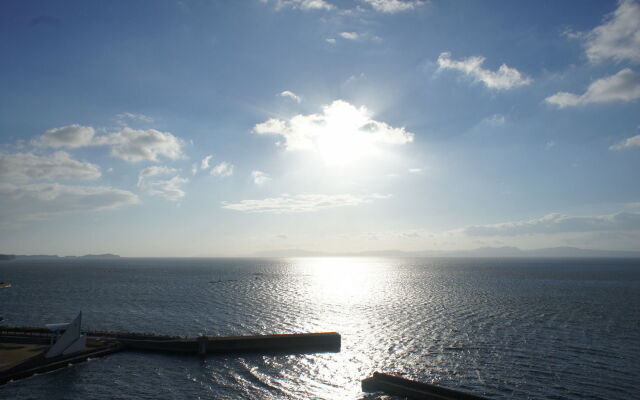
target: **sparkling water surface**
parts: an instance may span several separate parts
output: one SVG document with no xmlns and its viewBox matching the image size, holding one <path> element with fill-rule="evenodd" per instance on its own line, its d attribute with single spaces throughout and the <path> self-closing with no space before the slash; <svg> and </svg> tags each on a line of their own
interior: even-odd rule
<svg viewBox="0 0 640 400">
<path fill-rule="evenodd" d="M 170 399 L 356 399 L 368 396 L 360 391 L 360 381 L 375 371 L 387 372 L 499 399 L 637 399 L 640 383 L 640 260 L 600 259 L 463 259 L 323 258 L 271 259 L 122 259 L 106 260 L 65 259 L 55 260 L 17 260 L 0 263 L 0 280 L 12 282 L 12 289 L 0 289 L 0 313 L 11 326 L 42 326 L 46 323 L 69 321 L 82 309 L 84 329 L 129 331 L 188 336 L 257 334 L 338 331 L 342 336 L 341 352 L 303 355 L 194 356 L 123 352 L 0 387 L 1 399 L 118 399 L 141 398 Z"/>
</svg>

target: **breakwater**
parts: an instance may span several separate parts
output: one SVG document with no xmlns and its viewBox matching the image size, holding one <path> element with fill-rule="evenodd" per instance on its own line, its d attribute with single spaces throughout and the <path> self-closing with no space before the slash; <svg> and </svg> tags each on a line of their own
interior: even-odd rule
<svg viewBox="0 0 640 400">
<path fill-rule="evenodd" d="M 339 352 L 341 345 L 341 336 L 335 332 L 259 335 L 233 336 L 218 337 L 214 336 L 201 336 L 194 338 L 126 332 L 86 331 L 88 346 L 86 350 L 78 353 L 46 359 L 41 350 L 28 357 L 24 357 L 17 362 L 0 369 L 0 385 L 10 381 L 27 377 L 37 373 L 47 372 L 80 362 L 125 350 L 193 354 L 220 354 L 259 353 L 294 354 L 318 352 Z M 0 350 L 8 355 L 23 352 L 27 346 L 46 346 L 54 336 L 45 329 L 28 327 L 0 327 L 0 345 L 5 345 Z"/>
</svg>

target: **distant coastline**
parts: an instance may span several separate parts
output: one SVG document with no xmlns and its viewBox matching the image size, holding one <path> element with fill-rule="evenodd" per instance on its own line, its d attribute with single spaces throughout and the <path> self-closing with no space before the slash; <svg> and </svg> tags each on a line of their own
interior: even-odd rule
<svg viewBox="0 0 640 400">
<path fill-rule="evenodd" d="M 47 255 L 22 255 L 0 254 L 0 261 L 8 261 L 16 259 L 80 259 L 114 259 L 121 258 L 119 255 L 107 253 L 108 254 L 89 254 L 81 256 L 69 256 Z"/>
<path fill-rule="evenodd" d="M 485 257 L 495 257 L 552 258 L 640 258 L 640 251 L 625 251 L 584 249 L 573 247 L 560 247 L 523 250 L 516 247 L 484 247 L 470 250 L 444 251 L 446 250 L 411 251 L 391 250 L 334 253 L 309 251 L 298 249 L 288 249 L 257 252 L 252 255 L 258 257 L 334 257 L 338 256 L 351 257 L 355 256 L 366 257 Z"/>
</svg>

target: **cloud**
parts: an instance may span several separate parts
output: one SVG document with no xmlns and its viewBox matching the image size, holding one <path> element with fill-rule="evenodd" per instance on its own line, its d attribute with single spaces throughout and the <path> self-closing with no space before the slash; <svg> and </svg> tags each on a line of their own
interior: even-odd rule
<svg viewBox="0 0 640 400">
<path fill-rule="evenodd" d="M 287 8 L 305 10 L 331 10 L 336 7 L 324 0 L 276 0 L 276 9 Z"/>
<path fill-rule="evenodd" d="M 125 126 L 117 132 L 99 136 L 94 136 L 95 132 L 94 128 L 75 124 L 63 127 L 51 129 L 32 141 L 35 146 L 57 148 L 61 147 L 76 148 L 90 146 L 110 146 L 112 156 L 131 162 L 148 161 L 157 161 L 159 155 L 173 160 L 183 158 L 182 147 L 182 140 L 168 132 L 162 132 L 154 129 L 136 130 Z"/>
<path fill-rule="evenodd" d="M 618 101 L 627 102 L 640 98 L 640 73 L 634 71 L 630 69 L 626 68 L 614 75 L 597 80 L 592 83 L 584 94 L 580 95 L 564 92 L 559 92 L 546 98 L 545 102 L 558 106 L 560 108 L 596 103 L 605 103 Z"/>
<path fill-rule="evenodd" d="M 451 60 L 451 53 L 447 52 L 442 52 L 437 61 L 439 66 L 438 71 L 446 69 L 450 69 L 457 70 L 464 73 L 469 76 L 473 77 L 475 81 L 484 83 L 489 88 L 502 90 L 530 84 L 534 80 L 525 76 L 520 72 L 514 68 L 509 67 L 503 63 L 496 72 L 481 67 L 486 58 L 479 56 L 473 56 L 461 61 Z"/>
<path fill-rule="evenodd" d="M 211 175 L 223 177 L 227 177 L 232 175 L 233 174 L 234 166 L 231 164 L 223 161 L 211 169 Z"/>
<path fill-rule="evenodd" d="M 471 236 L 507 236 L 541 234 L 550 234 L 574 232 L 614 231 L 625 230 L 640 230 L 640 213 L 621 212 L 610 215 L 594 216 L 568 216 L 556 213 L 549 214 L 541 218 L 524 221 L 519 221 L 488 225 L 477 225 L 468 227 L 464 229 L 464 233 Z"/>
<path fill-rule="evenodd" d="M 165 166 L 150 166 L 140 171 L 138 179 L 138 187 L 146 191 L 149 195 L 161 197 L 171 201 L 177 201 L 184 197 L 187 194 L 182 190 L 180 186 L 188 182 L 188 179 L 176 175 L 169 179 L 159 179 L 159 177 L 178 173 L 176 169 Z"/>
<path fill-rule="evenodd" d="M 545 149 L 548 150 L 556 146 L 557 144 L 554 140 L 550 140 L 545 143 Z"/>
<path fill-rule="evenodd" d="M 264 172 L 257 170 L 251 171 L 251 175 L 252 179 L 256 185 L 262 185 L 266 183 L 271 180 L 270 176 Z"/>
<path fill-rule="evenodd" d="M 58 148 L 62 147 L 71 148 L 75 148 L 87 146 L 92 144 L 93 139 L 95 132 L 94 128 L 75 124 L 51 129 L 46 131 L 40 136 L 33 140 L 32 144 L 42 147 L 47 147 Z"/>
<path fill-rule="evenodd" d="M 331 44 L 335 44 L 336 43 L 336 39 L 334 38 L 327 38 L 326 41 L 327 42 Z"/>
<path fill-rule="evenodd" d="M 483 119 L 481 122 L 488 125 L 493 126 L 495 127 L 504 125 L 506 122 L 506 118 L 504 115 L 500 114 L 495 114 L 491 116 Z"/>
<path fill-rule="evenodd" d="M 388 145 L 401 145 L 413 141 L 414 134 L 406 131 L 404 127 L 396 128 L 385 123 L 371 119 L 369 110 L 363 106 L 358 108 L 343 100 L 337 100 L 329 105 L 325 105 L 321 114 L 296 115 L 285 121 L 273 118 L 254 126 L 253 131 L 258 134 L 273 134 L 281 136 L 285 141 L 277 143 L 290 151 L 305 150 L 317 152 L 327 161 L 343 161 L 350 158 L 356 158 L 369 153 L 379 144 Z"/>
<path fill-rule="evenodd" d="M 410 173 L 414 173 L 415 174 L 423 172 L 423 168 L 412 168 L 408 170 Z"/>
<path fill-rule="evenodd" d="M 213 156 L 211 155 L 207 155 L 201 162 L 200 169 L 202 170 L 206 170 L 210 168 L 210 160 L 211 160 Z"/>
<path fill-rule="evenodd" d="M 609 147 L 609 150 L 616 151 L 628 149 L 634 147 L 640 147 L 640 135 L 636 135 L 625 139 Z"/>
<path fill-rule="evenodd" d="M 0 184 L 0 221 L 7 223 L 14 221 L 45 218 L 54 215 L 70 213 L 108 210 L 139 203 L 138 196 L 128 191 L 102 186 L 69 186 L 56 183 L 44 183 L 24 185 L 5 184 Z"/>
<path fill-rule="evenodd" d="M 359 38 L 359 34 L 355 32 L 341 32 L 340 35 L 343 38 L 349 40 L 356 40 Z"/>
<path fill-rule="evenodd" d="M 124 112 L 116 115 L 116 119 L 123 123 L 123 122 L 127 120 L 138 121 L 149 123 L 153 122 L 154 120 L 152 117 L 141 114 L 132 113 L 128 112 Z"/>
<path fill-rule="evenodd" d="M 118 158 L 131 162 L 137 162 L 145 160 L 150 161 L 157 161 L 159 156 L 175 160 L 183 157 L 182 148 L 182 141 L 171 133 L 158 131 L 154 129 L 142 130 L 136 130 L 125 126 L 121 131 L 107 135 L 95 138 L 93 144 L 98 145 L 107 145 L 111 147 L 111 155 Z"/>
<path fill-rule="evenodd" d="M 301 97 L 290 91 L 286 90 L 279 94 L 279 96 L 289 98 L 299 103 L 302 101 Z"/>
<path fill-rule="evenodd" d="M 278 214 L 297 213 L 316 212 L 324 209 L 349 206 L 355 206 L 367 203 L 377 199 L 385 199 L 390 197 L 389 195 L 371 194 L 362 196 L 347 194 L 332 195 L 316 194 L 303 194 L 294 196 L 284 195 L 280 197 L 272 198 L 268 198 L 261 200 L 243 200 L 237 203 L 233 203 L 223 202 L 222 208 L 237 211 L 249 213 L 269 213 Z"/>
<path fill-rule="evenodd" d="M 596 63 L 609 59 L 619 62 L 626 60 L 640 64 L 640 5 L 637 1 L 625 0 L 619 2 L 618 8 L 611 14 L 605 18 L 605 22 L 586 34 L 586 38 L 585 47 L 587 56 L 591 62 Z"/>
<path fill-rule="evenodd" d="M 425 1 L 415 0 L 361 0 L 363 1 L 371 6 L 375 10 L 379 12 L 386 13 L 391 13 L 389 14 L 400 12 L 412 10 L 416 8 L 425 4 Z"/>
<path fill-rule="evenodd" d="M 42 156 L 31 153 L 0 154 L 0 178 L 20 181 L 44 179 L 44 180 L 63 179 L 73 179 L 90 180 L 99 178 L 101 176 L 100 169 L 97 165 L 72 159 L 68 153 L 59 151 L 47 156 Z"/>
</svg>

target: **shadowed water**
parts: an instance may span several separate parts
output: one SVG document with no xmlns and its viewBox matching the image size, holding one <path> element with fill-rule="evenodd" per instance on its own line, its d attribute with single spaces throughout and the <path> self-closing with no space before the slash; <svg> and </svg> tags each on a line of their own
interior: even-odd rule
<svg viewBox="0 0 640 400">
<path fill-rule="evenodd" d="M 585 399 L 626 399 L 636 397 L 640 378 L 640 260 L 420 259 L 352 258 L 304 258 L 300 259 L 219 259 L 17 260 L 0 264 L 0 280 L 13 282 L 11 289 L 0 289 L 0 313 L 9 325 L 41 326 L 46 323 L 70 321 L 81 308 L 84 328 L 145 332 L 189 336 L 336 331 L 342 334 L 341 353 L 280 356 L 247 355 L 239 357 L 208 356 L 204 359 L 187 356 L 124 352 L 0 387 L 0 398 L 24 399 L 37 398 L 59 399 L 66 398 L 118 399 L 131 398 L 181 399 L 185 398 L 354 399 L 361 397 L 360 380 L 375 371 L 388 372 L 500 399 L 514 398 Z"/>
</svg>

